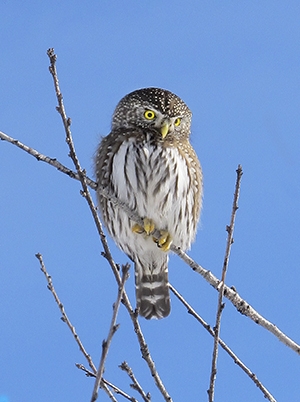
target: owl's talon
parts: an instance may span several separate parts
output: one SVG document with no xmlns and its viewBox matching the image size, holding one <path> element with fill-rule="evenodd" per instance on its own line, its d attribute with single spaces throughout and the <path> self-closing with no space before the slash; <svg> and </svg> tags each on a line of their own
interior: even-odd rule
<svg viewBox="0 0 300 402">
<path fill-rule="evenodd" d="M 152 239 L 158 244 L 156 245 L 164 251 L 168 251 L 170 248 L 172 242 L 172 238 L 168 231 L 164 230 L 159 231 L 161 235 L 158 239 L 154 238 Z"/>
<path fill-rule="evenodd" d="M 142 234 L 144 232 L 144 228 L 141 226 L 137 224 L 134 224 L 132 228 L 132 232 L 139 234 Z"/>
<path fill-rule="evenodd" d="M 155 226 L 152 220 L 147 218 L 144 218 L 143 221 L 143 226 L 136 224 L 133 225 L 132 230 L 135 233 L 140 234 L 144 233 L 147 235 L 149 235 L 153 233 L 155 229 Z"/>
<path fill-rule="evenodd" d="M 155 229 L 155 226 L 152 220 L 147 218 L 144 218 L 144 229 L 147 235 L 149 235 L 153 233 Z"/>
</svg>

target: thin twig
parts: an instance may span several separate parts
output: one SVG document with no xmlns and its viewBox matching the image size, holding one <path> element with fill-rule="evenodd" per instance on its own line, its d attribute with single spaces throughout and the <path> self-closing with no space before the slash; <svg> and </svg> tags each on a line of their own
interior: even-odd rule
<svg viewBox="0 0 300 402">
<path fill-rule="evenodd" d="M 55 63 L 57 58 L 54 52 L 54 49 L 49 49 L 47 53 L 50 59 L 50 67 L 49 69 L 54 81 L 55 90 L 59 106 L 58 105 L 57 109 L 62 118 L 66 134 L 66 142 L 68 143 L 70 151 L 70 155 L 76 168 L 83 189 L 82 194 L 86 199 L 91 210 L 104 250 L 104 254 L 103 254 L 110 264 L 118 284 L 119 287 L 122 282 L 117 266 L 113 260 L 102 227 L 101 223 L 88 188 L 85 171 L 81 169 L 81 167 L 75 151 L 70 128 L 71 123 L 71 119 L 67 117 L 64 107 L 62 94 L 59 87 Z M 133 323 L 135 332 L 139 341 L 142 354 L 142 356 L 146 361 L 150 370 L 151 374 L 154 379 L 155 383 L 166 401 L 170 402 L 172 400 L 165 387 L 157 371 L 139 324 L 136 313 L 134 313 L 125 289 L 123 291 L 123 302 L 129 313 Z"/>
<path fill-rule="evenodd" d="M 114 402 L 118 402 L 116 398 L 114 396 L 112 392 L 108 386 L 102 381 L 101 382 L 101 389 L 103 389 L 106 393 L 110 399 L 110 400 Z"/>
<path fill-rule="evenodd" d="M 36 256 L 40 263 L 40 266 L 41 270 L 45 276 L 48 283 L 48 288 L 51 292 L 59 308 L 62 315 L 62 321 L 66 323 L 72 333 L 73 336 L 81 351 L 85 357 L 92 371 L 96 373 L 97 371 L 96 367 L 93 362 L 91 357 L 86 351 L 77 333 L 76 332 L 75 328 L 72 324 L 65 311 L 64 307 L 57 294 L 53 285 L 51 276 L 48 273 L 45 266 L 42 255 L 39 253 L 37 253 Z"/>
<path fill-rule="evenodd" d="M 149 402 L 151 401 L 151 397 L 150 393 L 148 393 L 146 394 L 137 380 L 132 370 L 125 360 L 119 367 L 128 374 L 133 383 L 129 385 L 138 392 L 142 397 L 145 402 Z"/>
<path fill-rule="evenodd" d="M 300 345 L 298 344 L 285 334 L 275 325 L 261 315 L 245 300 L 240 296 L 234 287 L 231 288 L 225 285 L 224 288 L 224 295 L 236 308 L 240 313 L 246 316 L 256 323 L 263 327 L 277 337 L 280 341 L 300 355 Z M 33 156 L 37 159 L 45 162 L 55 167 L 61 172 L 66 174 L 73 179 L 80 180 L 77 173 L 66 167 L 55 159 L 48 157 L 28 146 L 0 131 L 0 139 L 8 142 L 18 147 Z M 197 263 L 177 246 L 172 243 L 170 249 L 180 258 L 196 272 L 202 276 L 211 286 L 217 290 L 220 283 L 220 281 L 211 271 L 207 270 Z M 131 220 L 142 224 L 142 219 L 133 211 L 129 207 L 112 195 L 109 195 L 106 190 L 98 187 L 98 191 L 116 205 L 127 213 Z M 100 220 L 95 221 L 99 232 L 104 241 L 102 244 L 107 245 L 105 241 L 105 237 Z M 113 260 L 109 260 L 110 252 L 106 246 L 104 248 L 104 255 L 108 260 L 113 270 L 113 264 L 117 268 Z M 86 176 L 86 185 L 93 189 L 97 189 L 97 184 L 91 179 Z M 96 209 L 91 208 L 94 218 L 97 213 Z"/>
<path fill-rule="evenodd" d="M 240 360 L 237 356 L 227 345 L 220 337 L 218 341 L 220 345 L 228 354 L 234 361 L 249 377 L 255 384 L 263 393 L 265 398 L 266 398 L 271 402 L 276 402 L 275 398 L 272 395 L 262 383 L 258 379 L 254 373 Z M 208 331 L 211 336 L 215 337 L 215 332 L 211 327 L 193 308 L 175 288 L 169 283 L 169 288 L 173 293 L 181 302 L 187 309 L 188 313 L 195 317 L 200 324 Z"/>
<path fill-rule="evenodd" d="M 48 283 L 47 287 L 51 292 L 55 300 L 55 301 L 59 308 L 62 315 L 62 321 L 66 323 L 70 330 L 75 340 L 78 345 L 80 350 L 85 357 L 92 371 L 87 370 L 84 366 L 80 364 L 76 364 L 77 367 L 86 372 L 87 376 L 96 377 L 97 370 L 90 356 L 86 351 L 82 343 L 80 338 L 65 311 L 65 309 L 53 285 L 51 277 L 47 271 L 41 254 L 37 252 L 36 256 L 40 263 L 40 268 L 44 275 Z M 116 401 L 111 392 L 107 387 L 107 385 L 113 388 L 120 389 L 114 385 L 113 385 L 103 378 L 102 379 L 101 384 L 101 388 L 103 388 L 106 393 L 110 396 L 111 400 Z M 119 393 L 123 392 L 121 389 Z"/>
<path fill-rule="evenodd" d="M 209 390 L 208 391 L 208 396 L 209 402 L 213 402 L 214 398 L 215 381 L 216 379 L 217 369 L 218 347 L 222 312 L 224 308 L 223 299 L 225 284 L 226 275 L 228 267 L 230 253 L 233 242 L 234 223 L 235 221 L 236 213 L 238 209 L 238 201 L 240 190 L 240 186 L 242 174 L 243 174 L 241 164 L 236 171 L 237 175 L 232 209 L 230 225 L 226 227 L 226 229 L 228 234 L 224 261 L 223 265 L 221 281 L 219 285 L 219 291 L 217 309 L 216 318 L 216 322 L 214 328 L 214 344 L 213 349 L 211 370 Z"/>
<path fill-rule="evenodd" d="M 128 400 L 132 402 L 137 402 L 137 400 L 126 393 L 118 387 L 107 380 L 103 378 L 102 377 L 102 381 L 108 386 L 116 393 L 122 396 Z M 81 370 L 85 372 L 88 377 L 96 377 L 96 374 L 93 373 L 89 370 L 84 367 L 84 365 L 80 364 L 76 364 L 76 367 Z"/>
<path fill-rule="evenodd" d="M 28 146 L 24 144 L 20 141 L 11 137 L 3 132 L 0 131 L 0 139 L 8 142 L 16 146 L 29 154 L 34 157 L 38 160 L 49 164 L 70 177 L 77 180 L 80 180 L 78 174 L 62 164 L 55 158 L 51 158 L 39 152 L 33 148 Z M 91 188 L 96 189 L 98 185 L 92 180 L 87 177 L 87 183 Z"/>
<path fill-rule="evenodd" d="M 116 325 L 116 321 L 118 312 L 123 294 L 124 287 L 125 283 L 128 277 L 128 272 L 131 265 L 127 264 L 122 267 L 122 282 L 118 289 L 118 293 L 116 302 L 114 303 L 113 310 L 113 314 L 109 331 L 107 339 L 103 341 L 102 348 L 102 352 L 98 370 L 97 373 L 93 391 L 91 402 L 95 402 L 97 400 L 99 387 L 102 377 L 104 371 L 104 367 L 105 361 L 107 357 L 109 349 L 113 336 L 118 329 L 118 325 Z"/>
<path fill-rule="evenodd" d="M 75 366 L 79 369 L 85 372 L 85 373 L 87 377 L 91 377 L 96 378 L 96 373 L 89 370 L 82 364 L 78 363 L 75 363 Z"/>
<path fill-rule="evenodd" d="M 114 392 L 122 396 L 128 400 L 132 402 L 138 402 L 134 397 L 129 395 L 117 387 L 113 384 L 108 381 L 103 379 L 104 382 L 113 389 Z"/>
</svg>

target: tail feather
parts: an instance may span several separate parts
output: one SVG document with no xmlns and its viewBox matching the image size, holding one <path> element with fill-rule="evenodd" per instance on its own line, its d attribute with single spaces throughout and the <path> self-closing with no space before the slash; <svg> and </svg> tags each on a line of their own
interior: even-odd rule
<svg viewBox="0 0 300 402">
<path fill-rule="evenodd" d="M 157 261 L 147 262 L 146 264 L 141 262 L 135 262 L 135 271 L 136 293 L 137 307 L 139 311 L 139 314 L 147 319 L 155 318 L 159 319 L 168 316 L 170 312 L 170 299 L 168 283 L 168 257 L 164 255 L 164 258 L 159 260 L 159 265 Z"/>
</svg>

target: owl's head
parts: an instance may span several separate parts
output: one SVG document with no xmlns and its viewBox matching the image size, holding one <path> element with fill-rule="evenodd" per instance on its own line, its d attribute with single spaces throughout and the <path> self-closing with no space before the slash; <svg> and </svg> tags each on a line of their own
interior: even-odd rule
<svg viewBox="0 0 300 402">
<path fill-rule="evenodd" d="M 112 124 L 112 129 L 127 128 L 140 128 L 144 129 L 149 128 L 156 131 L 162 139 L 172 136 L 181 137 L 188 137 L 190 133 L 191 118 L 192 114 L 187 106 L 178 96 L 167 90 L 156 88 L 143 88 L 130 93 L 120 100 L 113 115 Z"/>
</svg>

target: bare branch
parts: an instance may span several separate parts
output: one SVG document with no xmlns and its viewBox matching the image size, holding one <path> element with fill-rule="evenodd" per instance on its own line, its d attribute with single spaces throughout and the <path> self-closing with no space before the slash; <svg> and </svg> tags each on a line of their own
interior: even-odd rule
<svg viewBox="0 0 300 402">
<path fill-rule="evenodd" d="M 19 141 L 20 140 L 15 139 L 0 131 L 0 139 L 8 142 L 16 146 L 29 154 L 34 157 L 39 161 L 42 161 L 49 164 L 70 177 L 77 180 L 80 180 L 78 174 L 62 164 L 55 158 L 51 158 L 26 145 Z M 92 180 L 87 177 L 87 183 L 91 188 L 96 189 L 98 185 Z"/>
<path fill-rule="evenodd" d="M 237 356 L 227 345 L 221 338 L 217 338 L 220 345 L 228 354 L 234 361 L 250 378 L 263 393 L 265 398 L 272 402 L 276 402 L 275 398 L 272 395 L 263 385 L 258 379 L 254 373 L 240 360 Z M 208 331 L 211 336 L 215 337 L 215 332 L 211 327 L 193 308 L 177 290 L 169 283 L 169 288 L 173 293 L 181 302 L 187 309 L 189 314 L 196 318 L 199 323 Z"/>
<path fill-rule="evenodd" d="M 102 382 L 110 387 L 116 393 L 121 395 L 127 399 L 128 400 L 133 402 L 137 402 L 137 400 L 126 393 L 118 387 L 110 382 L 103 378 L 102 377 Z M 96 378 L 96 374 L 85 368 L 84 365 L 80 364 L 76 364 L 76 367 L 81 370 L 85 372 L 87 377 L 92 377 Z"/>
<path fill-rule="evenodd" d="M 232 286 L 231 288 L 226 285 L 224 287 L 224 295 L 236 308 L 240 313 L 246 316 L 256 323 L 260 325 L 269 331 L 274 335 L 282 342 L 293 350 L 300 355 L 300 345 L 298 344 L 286 335 L 276 326 L 269 321 L 260 314 L 245 300 L 237 293 L 236 289 Z M 173 251 L 196 272 L 200 274 L 212 287 L 218 290 L 220 281 L 211 271 L 205 269 L 185 253 L 178 247 L 171 245 L 171 250 Z"/>
<path fill-rule="evenodd" d="M 82 364 L 78 363 L 75 363 L 75 366 L 79 369 L 85 372 L 86 376 L 88 377 L 92 377 L 96 378 L 96 373 L 89 370 Z"/>
<path fill-rule="evenodd" d="M 70 151 L 70 155 L 76 168 L 83 189 L 82 194 L 86 199 L 91 210 L 95 223 L 97 227 L 102 244 L 104 248 L 104 255 L 110 264 L 118 284 L 120 287 L 122 282 L 117 266 L 113 260 L 102 227 L 101 223 L 88 188 L 87 184 L 85 171 L 81 169 L 81 167 L 75 151 L 70 128 L 71 123 L 71 119 L 67 117 L 62 100 L 63 98 L 59 87 L 55 64 L 56 62 L 56 56 L 54 53 L 54 49 L 49 49 L 47 53 L 50 59 L 50 72 L 53 77 L 55 89 L 59 106 L 57 108 L 62 118 L 66 134 L 66 140 L 69 146 Z M 172 400 L 159 376 L 140 327 L 137 316 L 133 311 L 125 289 L 123 291 L 123 302 L 129 313 L 133 323 L 135 332 L 139 341 L 142 354 L 142 356 L 146 361 L 150 370 L 151 374 L 154 379 L 155 383 L 162 394 L 166 401 L 172 401 Z"/>
<path fill-rule="evenodd" d="M 39 253 L 37 253 L 36 256 L 40 263 L 40 267 L 48 283 L 47 287 L 51 292 L 59 308 L 62 315 L 62 321 L 65 322 L 71 331 L 75 340 L 78 345 L 80 350 L 83 354 L 88 362 L 89 365 L 92 371 L 87 370 L 84 366 L 80 364 L 76 364 L 76 367 L 84 371 L 85 371 L 86 375 L 92 377 L 96 377 L 97 370 L 90 356 L 86 351 L 81 341 L 79 336 L 76 332 L 75 328 L 72 324 L 66 313 L 63 305 L 59 298 L 55 289 L 53 285 L 51 276 L 48 273 L 45 266 L 42 255 Z M 103 388 L 106 393 L 110 396 L 111 400 L 116 401 L 110 390 L 107 388 L 107 384 L 114 389 L 118 389 L 120 394 L 123 393 L 126 395 L 123 391 L 103 378 L 102 379 L 101 384 L 101 388 Z"/>
<path fill-rule="evenodd" d="M 101 387 L 106 393 L 110 399 L 110 400 L 114 402 L 118 402 L 117 400 L 114 396 L 112 392 L 106 384 L 102 381 L 101 386 Z"/>
<path fill-rule="evenodd" d="M 117 387 L 113 384 L 109 382 L 108 381 L 103 379 L 104 382 L 113 389 L 114 392 L 121 395 L 128 400 L 132 402 L 138 402 L 135 398 L 129 395 Z"/>
<path fill-rule="evenodd" d="M 237 175 L 231 217 L 230 225 L 226 229 L 228 234 L 224 261 L 223 265 L 221 281 L 218 288 L 219 291 L 216 317 L 216 321 L 214 329 L 214 342 L 212 358 L 212 362 L 210 380 L 210 384 L 208 392 L 209 402 L 213 402 L 214 398 L 214 392 L 217 369 L 218 347 L 219 341 L 219 337 L 221 322 L 221 317 L 223 309 L 224 309 L 223 298 L 225 286 L 225 280 L 228 267 L 230 253 L 233 242 L 233 237 L 234 225 L 237 209 L 238 211 L 238 201 L 240 189 L 240 185 L 242 174 L 243 174 L 241 165 L 239 165 L 237 171 L 236 169 Z"/>
<path fill-rule="evenodd" d="M 104 369 L 104 365 L 113 336 L 118 328 L 116 322 L 117 316 L 123 293 L 125 282 L 128 277 L 128 272 L 131 265 L 127 264 L 122 267 L 122 282 L 119 287 L 118 292 L 117 299 L 113 307 L 113 314 L 109 331 L 107 338 L 102 345 L 102 353 L 94 387 L 92 396 L 91 401 L 92 402 L 96 401 L 98 396 L 98 390 L 103 375 Z"/>
<path fill-rule="evenodd" d="M 57 294 L 53 285 L 51 276 L 48 273 L 44 264 L 43 258 L 41 254 L 37 252 L 36 256 L 40 263 L 40 266 L 41 270 L 45 276 L 48 283 L 48 288 L 51 292 L 59 308 L 62 315 L 62 321 L 65 322 L 71 331 L 75 340 L 78 345 L 81 352 L 82 352 L 86 359 L 89 365 L 93 372 L 97 373 L 97 370 L 91 358 L 91 357 L 86 351 L 77 333 L 76 332 L 75 327 L 73 326 L 66 313 L 64 307 Z"/>
<path fill-rule="evenodd" d="M 119 367 L 128 374 L 133 383 L 129 385 L 132 387 L 132 388 L 139 392 L 145 402 L 149 402 L 151 401 L 151 397 L 149 393 L 146 394 L 137 380 L 132 370 L 127 363 L 127 362 L 124 361 Z"/>
</svg>

